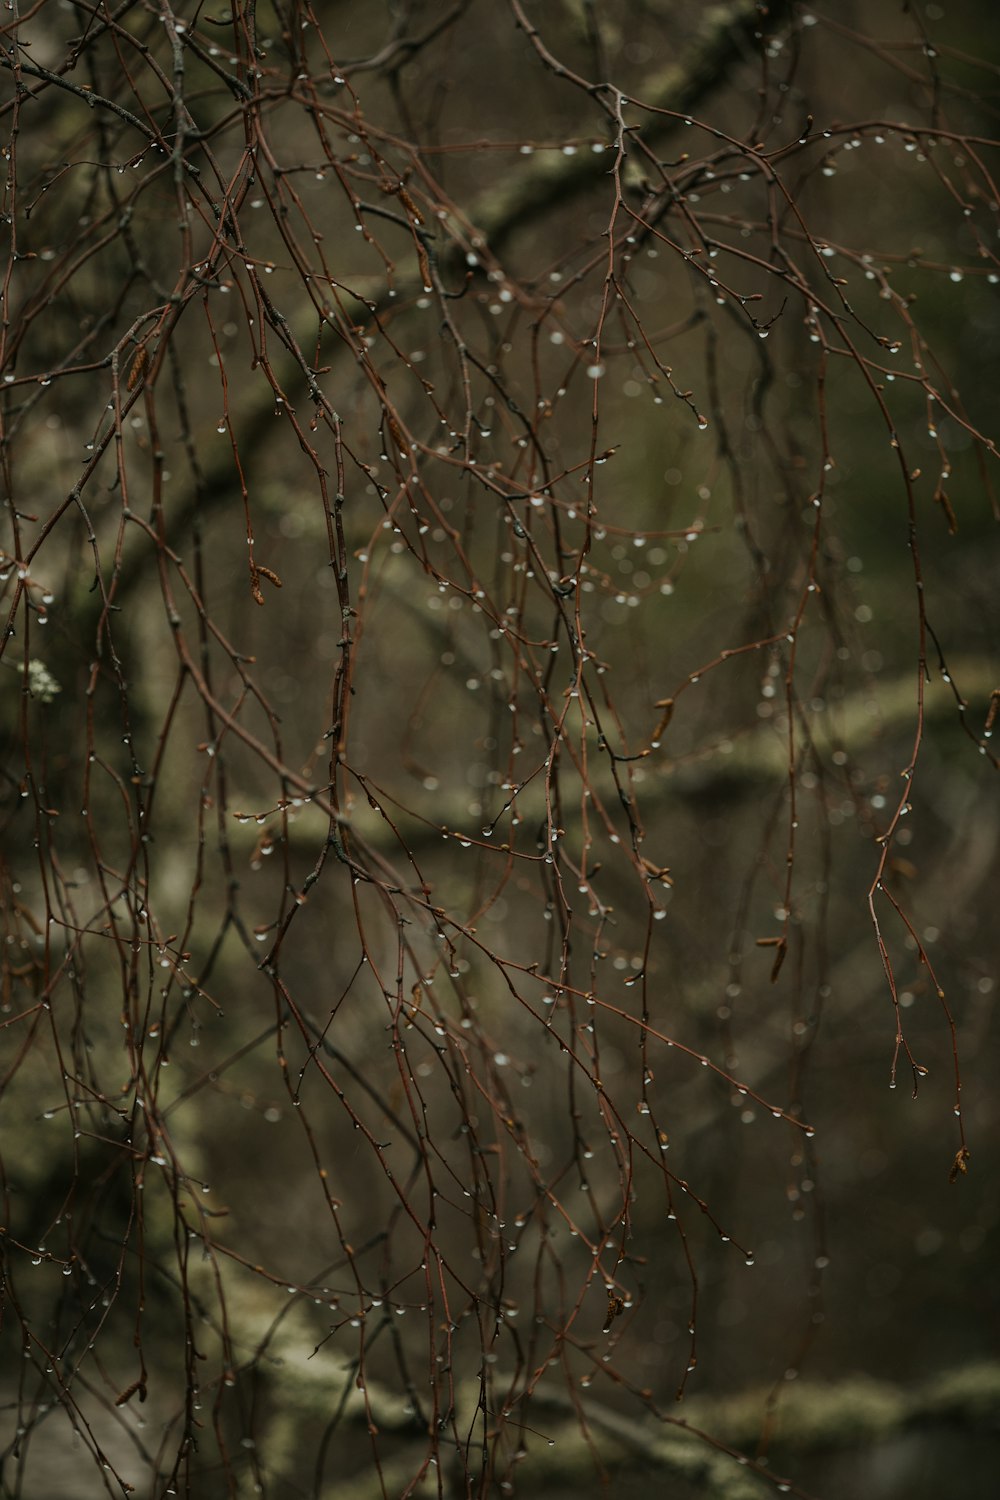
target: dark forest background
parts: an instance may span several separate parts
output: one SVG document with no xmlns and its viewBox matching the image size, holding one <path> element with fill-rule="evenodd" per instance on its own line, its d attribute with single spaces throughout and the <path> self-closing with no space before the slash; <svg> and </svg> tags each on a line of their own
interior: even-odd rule
<svg viewBox="0 0 1000 1500">
<path fill-rule="evenodd" d="M 1000 37 L 992 5 L 486 0 L 187 5 L 19 2 L 0 17 L 3 220 L 0 343 L 0 647 L 2 990 L 0 998 L 0 1495 L 5 1497 L 634 1495 L 978 1498 L 998 1468 L 997 901 L 997 349 L 1000 344 Z"/>
</svg>

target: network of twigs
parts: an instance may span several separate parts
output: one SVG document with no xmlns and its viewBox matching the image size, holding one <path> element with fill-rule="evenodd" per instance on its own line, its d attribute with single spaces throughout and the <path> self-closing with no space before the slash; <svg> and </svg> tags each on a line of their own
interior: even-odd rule
<svg viewBox="0 0 1000 1500">
<path fill-rule="evenodd" d="M 398 5 L 390 32 L 366 6 L 187 6 L 39 1 L 0 25 L 4 74 L 3 461 L 4 948 L 0 1124 L 5 1123 L 3 1493 L 20 1494 L 38 1445 L 67 1420 L 109 1494 L 274 1494 L 282 1472 L 318 1496 L 336 1472 L 372 1473 L 361 1495 L 509 1493 L 560 1422 L 592 1446 L 595 1396 L 671 1421 L 699 1359 L 699 1281 L 706 1256 L 753 1264 L 746 1214 L 710 1196 L 684 1152 L 720 1116 L 767 1121 L 801 1218 L 818 1171 L 805 1079 L 834 965 L 829 926 L 846 900 L 893 1015 L 885 1037 L 906 1084 L 926 1073 L 904 1026 L 912 972 L 941 1006 L 944 1060 L 954 1057 L 955 1176 L 967 1170 L 953 1010 L 903 890 L 929 721 L 938 713 L 987 761 L 998 698 L 973 662 L 963 677 L 934 618 L 921 555 L 959 526 L 952 471 L 975 510 L 996 454 L 929 345 L 911 289 L 918 282 L 987 294 L 1000 278 L 991 141 L 969 125 L 971 93 L 911 15 L 901 44 L 877 43 L 796 5 L 578 8 Z M 838 521 L 851 503 L 837 477 L 853 440 L 872 455 L 910 571 L 900 647 L 879 680 Z M 815 84 L 823 47 L 852 46 L 911 109 L 844 122 Z M 940 218 L 953 262 L 896 236 L 872 245 L 856 202 L 895 183 Z M 818 1326 L 826 1230 L 812 1212 L 805 1309 L 788 1364 L 798 1365 Z M 659 1278 L 683 1287 L 667 1359 Z M 863 844 L 839 896 L 838 829 Z M 307 1459 L 288 1457 L 294 1423 L 313 1436 Z M 873 712 L 893 755 L 872 768 Z"/>
</svg>

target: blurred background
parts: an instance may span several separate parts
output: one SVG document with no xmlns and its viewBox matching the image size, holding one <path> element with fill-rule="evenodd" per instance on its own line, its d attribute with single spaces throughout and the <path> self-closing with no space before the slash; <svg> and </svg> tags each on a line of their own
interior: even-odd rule
<svg viewBox="0 0 1000 1500">
<path fill-rule="evenodd" d="M 991 6 L 538 1 L 111 8 L 43 2 L 3 26 L 6 257 L 2 283 L 2 843 L 0 1495 L 315 1496 L 610 1494 L 975 1497 L 997 1466 L 996 919 L 998 885 L 996 431 L 998 26 Z"/>
</svg>

